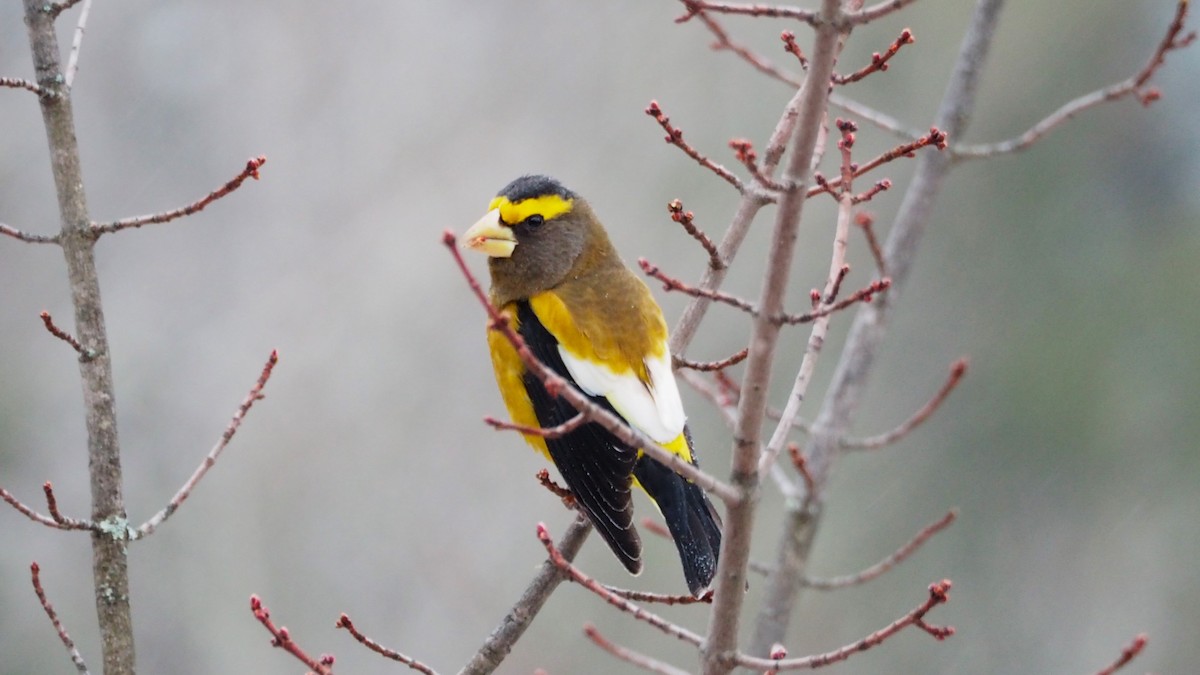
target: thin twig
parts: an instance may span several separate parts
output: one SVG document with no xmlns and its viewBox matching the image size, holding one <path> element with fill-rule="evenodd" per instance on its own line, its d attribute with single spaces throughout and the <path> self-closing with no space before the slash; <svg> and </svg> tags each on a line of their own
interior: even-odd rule
<svg viewBox="0 0 1200 675">
<path fill-rule="evenodd" d="M 896 442 L 903 438 L 929 418 L 941 405 L 961 380 L 968 368 L 968 361 L 964 357 L 952 363 L 949 376 L 939 391 L 920 409 L 907 420 L 895 428 L 888 432 L 874 436 L 858 439 L 846 438 L 842 440 L 842 447 L 850 449 L 876 449 L 884 447 Z"/>
<path fill-rule="evenodd" d="M 272 636 L 271 646 L 285 650 L 310 668 L 318 675 L 333 675 L 332 667 L 335 660 L 333 654 L 323 654 L 317 659 L 309 655 L 295 642 L 291 638 L 287 627 L 276 626 L 271 619 L 269 610 L 257 595 L 250 595 L 250 606 L 254 616 L 268 631 Z"/>
<path fill-rule="evenodd" d="M 130 539 L 136 540 L 149 536 L 178 509 L 189 496 L 198 483 L 215 464 L 218 458 L 235 434 L 254 403 L 264 397 L 262 391 L 270 377 L 273 370 L 278 361 L 278 353 L 273 349 L 256 382 L 235 412 L 229 424 L 219 439 L 206 456 L 202 462 L 165 507 L 136 529 L 130 532 Z"/>
<path fill-rule="evenodd" d="M 678 356 L 673 357 L 673 365 L 675 369 L 684 368 L 704 372 L 719 371 L 737 364 L 743 361 L 748 356 L 749 348 L 743 348 L 743 349 L 724 359 L 707 362 L 702 362 L 694 361 Z"/>
<path fill-rule="evenodd" d="M 259 179 L 259 169 L 266 161 L 265 155 L 249 159 L 240 173 L 222 186 L 200 199 L 183 207 L 166 212 L 135 217 L 104 223 L 91 223 L 90 232 L 95 236 L 132 228 L 137 228 L 150 224 L 165 223 L 200 211 L 213 202 L 224 197 L 239 188 L 247 178 Z"/>
<path fill-rule="evenodd" d="M 30 234 L 0 222 L 0 233 L 16 239 L 30 243 L 49 243 L 58 244 L 60 239 L 60 235 L 40 235 Z"/>
<path fill-rule="evenodd" d="M 92 2 L 92 0 L 83 0 L 83 6 L 76 27 L 72 47 L 69 56 L 67 69 L 65 75 L 65 85 L 69 89 L 73 86 L 73 82 L 78 69 L 78 61 L 81 49 L 86 26 Z"/>
<path fill-rule="evenodd" d="M 747 139 L 734 139 L 729 142 L 729 146 L 734 150 L 736 158 L 741 162 L 760 185 L 768 190 L 775 191 L 783 191 L 787 187 L 766 176 L 757 162 L 757 154 L 751 141 Z"/>
<path fill-rule="evenodd" d="M 1167 53 L 1189 46 L 1196 38 L 1195 30 L 1181 36 L 1189 8 L 1188 0 L 1179 0 L 1174 17 L 1166 33 L 1149 60 L 1137 73 L 1125 80 L 1071 100 L 1035 124 L 1019 136 L 1000 142 L 967 146 L 955 145 L 951 150 L 953 158 L 957 160 L 985 158 L 1024 150 L 1040 140 L 1055 128 L 1086 110 L 1104 103 L 1137 94 L 1144 105 L 1152 102 L 1160 96 L 1157 90 L 1143 92 L 1143 87 L 1165 63 Z"/>
<path fill-rule="evenodd" d="M 881 0 L 881 2 L 858 11 L 846 14 L 845 19 L 848 24 L 853 25 L 862 25 L 878 19 L 901 9 L 916 0 Z"/>
<path fill-rule="evenodd" d="M 0 77 L 0 86 L 5 87 L 24 89 L 39 96 L 57 95 L 44 89 L 32 81 L 20 78 L 4 77 Z"/>
<path fill-rule="evenodd" d="M 690 236 L 702 246 L 708 255 L 710 268 L 718 270 L 724 269 L 727 265 L 721 258 L 716 246 L 708 236 L 694 224 L 694 213 L 690 211 L 684 211 L 682 202 L 678 199 L 674 199 L 668 205 L 668 210 L 673 221 L 680 224 Z"/>
<path fill-rule="evenodd" d="M 359 642 L 371 650 L 387 658 L 404 664 L 413 670 L 429 675 L 437 675 L 436 671 L 427 665 L 413 658 L 384 646 L 358 631 L 347 614 L 342 613 L 339 618 L 336 627 L 345 629 Z"/>
<path fill-rule="evenodd" d="M 522 337 L 513 329 L 508 316 L 502 313 L 493 305 L 462 257 L 457 246 L 457 235 L 448 230 L 443 233 L 443 243 L 451 254 L 472 292 L 488 314 L 490 329 L 498 331 L 513 347 L 527 369 L 542 381 L 547 390 L 555 392 L 589 420 L 596 423 L 630 447 L 638 448 L 677 473 L 716 495 L 727 503 L 736 502 L 740 497 L 734 489 L 675 454 L 665 449 L 642 432 L 628 425 L 620 418 L 593 402 L 570 382 L 552 370 L 534 356 Z"/>
<path fill-rule="evenodd" d="M 669 605 L 711 604 L 712 600 L 711 590 L 699 597 L 688 594 L 667 594 L 619 588 L 608 584 L 601 584 L 605 589 L 614 594 L 631 601 Z"/>
<path fill-rule="evenodd" d="M 536 477 L 541 485 L 554 495 L 559 497 L 565 507 L 569 510 L 576 510 L 577 504 L 574 494 L 570 490 L 559 485 L 551 478 L 548 469 L 542 469 L 537 472 Z"/>
<path fill-rule="evenodd" d="M 90 521 L 64 517 L 60 514 L 49 516 L 39 513 L 19 500 L 4 488 L 0 488 L 0 499 L 6 502 L 16 510 L 35 522 L 39 523 L 52 528 L 63 530 L 97 530 L 95 524 Z M 46 483 L 43 487 L 45 491 L 50 484 Z M 57 511 L 57 506 L 55 502 L 52 510 Z M 47 499 L 51 498 L 49 493 Z"/>
<path fill-rule="evenodd" d="M 675 667 L 645 655 L 615 644 L 600 634 L 594 625 L 589 623 L 584 625 L 584 633 L 593 643 L 615 657 L 642 669 L 660 675 L 687 675 L 687 671 Z"/>
<path fill-rule="evenodd" d="M 863 231 L 877 268 L 881 276 L 887 276 L 887 265 L 879 242 L 874 231 L 874 215 L 865 211 L 858 211 L 855 216 L 855 224 Z"/>
<path fill-rule="evenodd" d="M 944 580 L 929 587 L 929 598 L 922 604 L 904 616 L 885 627 L 855 642 L 826 653 L 790 659 L 767 659 L 738 654 L 735 658 L 737 664 L 747 668 L 783 670 L 814 669 L 845 660 L 855 654 L 877 646 L 906 627 L 917 626 L 938 640 L 943 640 L 953 635 L 955 631 L 952 627 L 940 627 L 927 624 L 924 620 L 924 616 L 935 607 L 948 601 L 948 592 L 952 583 L 948 580 Z"/>
<path fill-rule="evenodd" d="M 700 297 L 718 301 L 753 315 L 757 313 L 755 306 L 750 302 L 742 298 L 723 292 L 690 285 L 666 274 L 660 268 L 643 258 L 639 258 L 638 263 L 644 273 L 662 282 L 664 290 L 681 292 L 694 297 Z"/>
<path fill-rule="evenodd" d="M 40 568 L 37 562 L 33 562 L 30 567 L 31 571 L 32 585 L 41 605 L 49 618 L 59 637 L 69 654 L 79 673 L 87 675 L 89 671 L 81 655 L 67 631 L 59 619 L 56 612 L 47 597 L 40 580 Z"/>
<path fill-rule="evenodd" d="M 867 303 L 871 302 L 875 295 L 886 291 L 891 285 L 890 279 L 885 277 L 872 283 L 841 300 L 808 313 L 800 314 L 783 314 L 776 318 L 780 323 L 793 325 L 808 323 L 842 310 L 856 303 L 862 302 Z"/>
<path fill-rule="evenodd" d="M 740 192 L 744 190 L 742 180 L 727 169 L 701 154 L 692 146 L 683 140 L 683 134 L 682 130 L 672 125 L 669 119 L 662 110 L 657 101 L 652 100 L 645 110 L 646 114 L 654 118 L 659 125 L 668 133 L 663 140 L 677 147 L 702 166 L 711 171 L 731 185 Z"/>
<path fill-rule="evenodd" d="M 1147 644 L 1149 637 L 1145 634 L 1138 634 L 1128 646 L 1123 649 L 1121 654 L 1113 663 L 1097 672 L 1097 675 L 1111 675 L 1121 669 L 1135 658 L 1143 651 Z"/>
<path fill-rule="evenodd" d="M 508 430 L 517 431 L 523 434 L 541 437 L 547 439 L 555 439 L 573 431 L 587 422 L 587 418 L 580 413 L 560 424 L 550 427 L 535 427 L 509 422 L 490 416 L 483 417 L 485 423 L 497 430 Z"/>
<path fill-rule="evenodd" d="M 897 54 L 902 47 L 907 44 L 912 44 L 915 40 L 910 29 L 905 28 L 894 42 L 887 48 L 883 54 L 876 52 L 872 54 L 871 62 L 856 72 L 843 76 L 834 74 L 832 80 L 835 84 L 842 85 L 856 82 L 875 72 L 882 72 L 888 69 L 888 61 Z"/>
<path fill-rule="evenodd" d="M 857 178 L 882 165 L 901 157 L 913 157 L 916 150 L 928 146 L 933 146 L 940 151 L 948 147 L 948 135 L 936 127 L 932 127 L 928 133 L 912 141 L 901 144 L 885 152 L 865 163 L 856 166 L 853 171 L 853 177 Z M 833 188 L 839 187 L 843 182 L 840 177 L 835 179 L 826 181 L 809 190 L 809 197 L 825 192 L 834 193 Z"/>
<path fill-rule="evenodd" d="M 537 536 L 547 551 L 553 564 L 566 575 L 568 579 L 579 584 L 615 607 L 656 628 L 666 634 L 698 647 L 702 644 L 702 637 L 691 631 L 654 614 L 610 591 L 601 584 L 577 568 L 561 554 L 555 546 L 545 524 L 539 523 L 537 527 Z"/>
<path fill-rule="evenodd" d="M 856 574 L 827 578 L 806 577 L 803 584 L 808 587 L 820 590 L 834 590 L 862 584 L 877 578 L 909 557 L 921 546 L 932 537 L 952 524 L 957 519 L 957 509 L 952 509 L 941 518 L 925 527 L 910 540 L 890 555 L 874 565 Z"/>
<path fill-rule="evenodd" d="M 97 356 L 93 351 L 85 349 L 78 341 L 75 337 L 58 327 L 54 322 L 50 314 L 46 311 L 41 311 L 40 316 L 47 331 L 57 338 L 65 342 L 75 350 L 80 356 L 80 360 L 89 360 L 93 359 Z"/>
</svg>

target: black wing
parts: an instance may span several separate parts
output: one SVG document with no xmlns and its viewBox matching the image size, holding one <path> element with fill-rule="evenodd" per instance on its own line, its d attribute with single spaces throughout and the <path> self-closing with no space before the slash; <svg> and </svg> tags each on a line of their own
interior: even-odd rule
<svg viewBox="0 0 1200 675">
<path fill-rule="evenodd" d="M 589 422 L 560 437 L 545 439 L 551 459 L 592 523 L 627 569 L 635 575 L 641 571 L 641 541 L 633 522 L 633 509 L 631 491 L 633 469 L 637 461 L 637 451 L 624 444 L 597 423 Z M 539 360 L 559 375 L 576 385 L 558 352 L 558 342 L 539 320 L 527 301 L 517 303 L 518 331 Z M 562 398 L 550 395 L 535 374 L 525 372 L 523 382 L 541 427 L 557 426 L 574 417 L 578 412 Z M 616 414 L 607 400 L 601 397 L 590 397 L 592 401 Z"/>
</svg>

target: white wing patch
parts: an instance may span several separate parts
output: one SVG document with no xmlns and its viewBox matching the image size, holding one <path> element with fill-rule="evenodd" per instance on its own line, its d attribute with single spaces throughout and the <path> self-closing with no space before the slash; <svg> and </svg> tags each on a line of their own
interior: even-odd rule
<svg viewBox="0 0 1200 675">
<path fill-rule="evenodd" d="M 560 343 L 558 350 L 569 373 L 582 390 L 591 396 L 604 396 L 616 411 L 632 426 L 638 429 L 660 444 L 669 443 L 682 433 L 686 419 L 677 385 L 666 350 L 662 357 L 648 357 L 645 362 L 651 382 L 648 389 L 633 372 L 618 374 L 604 365 L 582 359 L 570 353 Z"/>
</svg>

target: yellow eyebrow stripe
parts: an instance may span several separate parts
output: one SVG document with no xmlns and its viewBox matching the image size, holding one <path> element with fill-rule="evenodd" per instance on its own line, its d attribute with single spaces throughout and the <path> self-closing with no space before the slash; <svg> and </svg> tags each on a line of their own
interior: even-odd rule
<svg viewBox="0 0 1200 675">
<path fill-rule="evenodd" d="M 573 206 L 573 200 L 554 194 L 525 199 L 514 203 L 504 196 L 498 196 L 491 201 L 487 210 L 499 209 L 502 223 L 509 225 L 515 225 L 536 214 L 541 216 L 547 221 L 570 211 Z"/>
</svg>

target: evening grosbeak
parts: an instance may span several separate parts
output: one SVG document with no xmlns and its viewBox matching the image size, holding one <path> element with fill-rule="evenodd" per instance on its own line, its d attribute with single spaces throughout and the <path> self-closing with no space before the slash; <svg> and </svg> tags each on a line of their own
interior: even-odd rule
<svg viewBox="0 0 1200 675">
<path fill-rule="evenodd" d="M 672 367 L 665 320 L 648 287 L 623 264 L 588 202 L 550 177 L 530 175 L 514 179 L 490 202 L 487 213 L 463 235 L 463 245 L 488 255 L 492 303 L 508 316 L 535 356 L 595 402 L 689 463 L 697 463 Z M 721 541 L 720 519 L 702 489 L 591 421 L 555 439 L 525 433 L 525 440 L 554 463 L 580 507 L 625 567 L 634 575 L 642 571 L 641 542 L 633 521 L 631 486 L 640 485 L 659 508 L 678 549 L 687 586 L 696 597 L 711 588 Z M 532 427 L 553 427 L 572 419 L 578 412 L 562 398 L 549 394 L 538 377 L 526 369 L 514 348 L 498 330 L 490 329 L 487 338 L 498 385 L 513 422 Z"/>
</svg>

